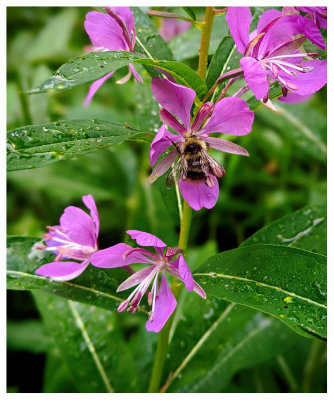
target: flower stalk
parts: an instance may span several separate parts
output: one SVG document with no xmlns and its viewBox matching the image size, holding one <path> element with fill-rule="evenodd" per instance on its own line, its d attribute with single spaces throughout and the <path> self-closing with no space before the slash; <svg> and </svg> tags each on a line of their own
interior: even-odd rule
<svg viewBox="0 0 334 400">
<path fill-rule="evenodd" d="M 164 366 L 168 348 L 169 340 L 169 336 L 175 313 L 173 313 L 168 320 L 164 327 L 158 335 L 158 340 L 155 358 L 148 390 L 149 393 L 155 393 L 159 391 Z M 199 59 L 198 73 L 204 80 L 206 75 L 208 57 L 208 53 L 213 21 L 215 14 L 214 7 L 206 7 L 206 11 L 204 20 L 202 23 L 202 32 Z M 186 201 L 184 201 L 183 211 L 180 229 L 179 240 L 178 247 L 182 249 L 184 253 L 187 248 L 192 216 L 192 209 Z M 175 278 L 172 287 L 172 291 L 177 301 L 181 290 L 181 286 L 177 284 Z"/>
</svg>

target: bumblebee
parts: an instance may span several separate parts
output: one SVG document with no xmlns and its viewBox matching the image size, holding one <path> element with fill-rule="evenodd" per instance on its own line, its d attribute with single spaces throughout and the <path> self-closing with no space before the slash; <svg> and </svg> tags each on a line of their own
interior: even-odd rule
<svg viewBox="0 0 334 400">
<path fill-rule="evenodd" d="M 178 145 L 173 143 L 180 155 L 179 159 L 166 179 L 166 187 L 173 187 L 180 179 L 189 181 L 189 182 L 197 184 L 204 181 L 207 186 L 212 187 L 214 186 L 214 180 L 212 179 L 212 175 L 218 178 L 222 177 L 225 173 L 224 168 L 208 154 L 208 146 L 205 141 L 202 140 L 195 136 L 190 136 L 182 143 Z"/>
</svg>

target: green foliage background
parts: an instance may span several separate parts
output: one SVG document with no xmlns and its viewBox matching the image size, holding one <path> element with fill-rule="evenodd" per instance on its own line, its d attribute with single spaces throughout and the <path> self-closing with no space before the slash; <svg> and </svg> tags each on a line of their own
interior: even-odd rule
<svg viewBox="0 0 334 400">
<path fill-rule="evenodd" d="M 275 103 L 284 112 L 276 115 L 264 107 L 256 108 L 252 133 L 238 139 L 237 143 L 246 148 L 251 156 L 247 158 L 211 151 L 214 157 L 228 171 L 220 183 L 221 190 L 217 205 L 210 211 L 203 209 L 193 217 L 187 261 L 193 271 L 214 254 L 249 244 L 264 243 L 285 245 L 277 241 L 279 235 L 290 238 L 293 234 L 274 224 L 267 233 L 262 230 L 249 239 L 258 230 L 304 207 L 314 213 L 313 220 L 290 219 L 285 226 L 293 227 L 294 221 L 306 230 L 309 222 L 326 216 L 326 91 L 325 87 L 308 101 L 300 104 Z M 32 292 L 8 290 L 8 391 L 31 392 L 108 392 L 108 385 L 94 363 L 89 362 L 91 355 L 81 335 L 79 320 L 83 321 L 102 358 L 102 363 L 115 391 L 146 391 L 157 337 L 144 330 L 145 315 L 137 313 L 135 317 L 126 313 L 120 315 L 110 310 L 72 301 L 36 290 Z M 326 342 L 298 335 L 276 319 L 255 309 L 244 299 L 237 305 L 227 302 L 225 293 L 216 293 L 217 288 L 210 288 L 217 295 L 204 302 L 192 294 L 183 293 L 179 302 L 179 311 L 172 344 L 167 357 L 166 371 L 176 371 L 205 332 L 212 331 L 212 336 L 186 364 L 171 384 L 169 391 L 248 392 L 326 392 Z M 146 180 L 151 170 L 148 162 L 149 140 L 148 134 L 139 141 L 127 141 L 39 168 L 8 172 L 8 235 L 42 238 L 46 225 L 56 225 L 63 210 L 68 205 L 82 206 L 81 195 L 92 193 L 97 203 L 101 219 L 100 248 L 127 240 L 124 233 L 126 229 L 137 229 L 154 233 L 171 246 L 177 245 L 179 223 L 174 191 L 165 188 L 163 178 L 150 186 Z M 141 132 L 154 134 L 160 125 L 157 105 L 151 93 L 149 75 L 142 65 L 136 66 L 145 80 L 145 85 L 139 85 L 132 80 L 125 85 L 116 85 L 116 80 L 126 75 L 127 67 L 122 68 L 98 91 L 89 108 L 82 107 L 89 85 L 78 86 L 68 91 L 30 95 L 24 93 L 47 79 L 60 65 L 81 54 L 90 42 L 82 24 L 89 8 L 51 8 L 7 7 L 8 51 L 7 122 L 9 131 L 23 126 L 61 120 L 88 119 L 130 126 Z M 169 43 L 175 59 L 196 70 L 200 32 L 193 28 Z M 323 228 L 292 246 L 326 256 L 326 238 Z M 228 31 L 223 16 L 216 18 L 210 50 L 211 57 Z M 21 247 L 8 255 L 18 257 L 13 262 L 20 264 Z M 226 317 L 225 323 L 217 327 L 218 322 Z M 208 355 L 218 354 L 214 361 Z M 195 9 L 199 16 L 203 9 Z"/>
</svg>

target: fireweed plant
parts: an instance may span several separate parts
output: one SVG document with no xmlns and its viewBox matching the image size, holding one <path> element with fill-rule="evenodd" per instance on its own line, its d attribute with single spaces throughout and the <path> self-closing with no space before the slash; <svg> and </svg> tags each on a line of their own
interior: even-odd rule
<svg viewBox="0 0 334 400">
<path fill-rule="evenodd" d="M 232 353 L 222 354 L 220 359 L 213 362 L 213 368 L 188 369 L 194 362 L 201 363 L 201 357 L 196 358 L 204 343 L 209 343 L 218 326 L 238 304 L 269 314 L 277 319 L 258 314 L 259 328 L 266 328 L 274 320 L 290 334 L 324 339 L 326 334 L 325 282 L 325 257 L 307 246 L 292 245 L 325 220 L 319 216 L 301 230 L 296 222 L 287 222 L 290 235 L 286 240 L 279 231 L 274 239 L 266 239 L 267 230 L 243 247 L 211 256 L 198 270 L 194 270 L 187 253 L 193 211 L 214 208 L 224 187 L 225 170 L 218 156 L 210 155 L 212 149 L 227 153 L 227 157 L 253 156 L 233 141 L 247 135 L 248 143 L 257 132 L 252 131 L 256 108 L 265 104 L 267 113 L 279 112 L 273 102 L 277 99 L 287 103 L 303 102 L 327 83 L 327 63 L 323 56 L 326 46 L 323 35 L 327 25 L 327 7 L 289 7 L 269 9 L 259 15 L 247 7 L 205 8 L 205 14 L 199 20 L 191 8 L 185 7 L 187 16 L 152 9 L 145 14 L 137 8 L 121 7 L 104 7 L 87 13 L 83 26 L 93 45 L 85 48 L 88 53 L 64 65 L 50 78 L 31 91 L 35 93 L 67 89 L 93 81 L 83 105 L 89 107 L 97 90 L 122 67 L 128 68 L 128 73 L 115 83 L 125 84 L 133 77 L 143 90 L 149 88 L 159 107 L 160 126 L 149 132 L 140 132 L 125 122 L 123 126 L 96 121 L 64 121 L 17 129 L 9 134 L 9 165 L 16 169 L 41 167 L 64 158 L 75 157 L 75 144 L 88 138 L 86 151 L 98 150 L 100 141 L 104 147 L 127 139 L 150 143 L 149 153 L 144 156 L 153 169 L 144 179 L 153 186 L 158 178 L 166 180 L 166 184 L 175 194 L 180 222 L 178 243 L 166 243 L 157 236 L 129 225 L 124 241 L 115 241 L 105 248 L 99 248 L 100 218 L 93 194 L 83 195 L 82 200 L 89 213 L 75 206 L 67 206 L 60 218 L 59 225 L 48 226 L 42 241 L 35 241 L 25 259 L 35 262 L 33 272 L 16 270 L 9 273 L 11 289 L 40 289 L 67 298 L 107 391 L 127 391 L 126 387 L 118 387 L 111 372 L 106 373 L 97 351 L 91 342 L 73 301 L 105 307 L 120 313 L 146 314 L 146 330 L 152 335 L 158 334 L 147 391 L 220 391 L 216 383 L 227 371 L 219 368 Z M 213 299 L 230 302 L 221 315 L 203 335 L 196 339 L 191 350 L 180 363 L 166 363 L 167 355 L 177 338 L 177 325 L 182 318 L 183 301 L 193 294 L 182 291 L 183 287 L 201 297 L 198 301 L 204 302 Z M 183 33 L 188 34 L 193 28 L 201 31 L 197 72 L 184 63 L 174 61 L 167 42 Z M 209 57 L 210 39 L 215 18 L 223 15 L 231 35 L 222 38 L 217 53 Z M 36 158 L 29 158 L 30 132 L 36 140 L 39 130 L 45 136 Z M 285 361 L 279 360 L 293 391 L 297 388 Z M 70 153 L 60 152 L 55 140 L 57 136 L 65 146 L 68 141 L 73 141 Z M 207 315 L 198 314 L 198 326 L 215 312 L 211 307 Z M 50 150 L 47 157 L 42 157 L 43 145 Z M 231 47 L 225 55 L 224 42 Z M 130 390 L 140 391 L 135 382 Z M 227 67 L 233 58 L 234 68 Z M 178 353 L 168 355 L 177 360 Z M 160 36 L 152 21 L 158 25 Z M 299 279 L 309 279 L 301 284 Z"/>
</svg>

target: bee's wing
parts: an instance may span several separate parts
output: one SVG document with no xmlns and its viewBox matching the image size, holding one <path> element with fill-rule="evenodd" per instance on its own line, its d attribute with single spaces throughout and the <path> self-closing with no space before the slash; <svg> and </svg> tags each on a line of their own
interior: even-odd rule
<svg viewBox="0 0 334 400">
<path fill-rule="evenodd" d="M 208 151 L 202 150 L 201 153 L 202 157 L 201 158 L 201 164 L 203 172 L 207 175 L 211 174 L 219 178 L 225 175 L 225 168 L 221 167 L 219 163 L 206 152 Z"/>
<path fill-rule="evenodd" d="M 169 174 L 167 175 L 166 180 L 166 185 L 169 189 L 170 188 L 174 187 L 179 180 L 182 174 L 183 177 L 183 172 L 184 168 L 183 163 L 181 158 L 180 158 L 173 167 Z"/>
</svg>

